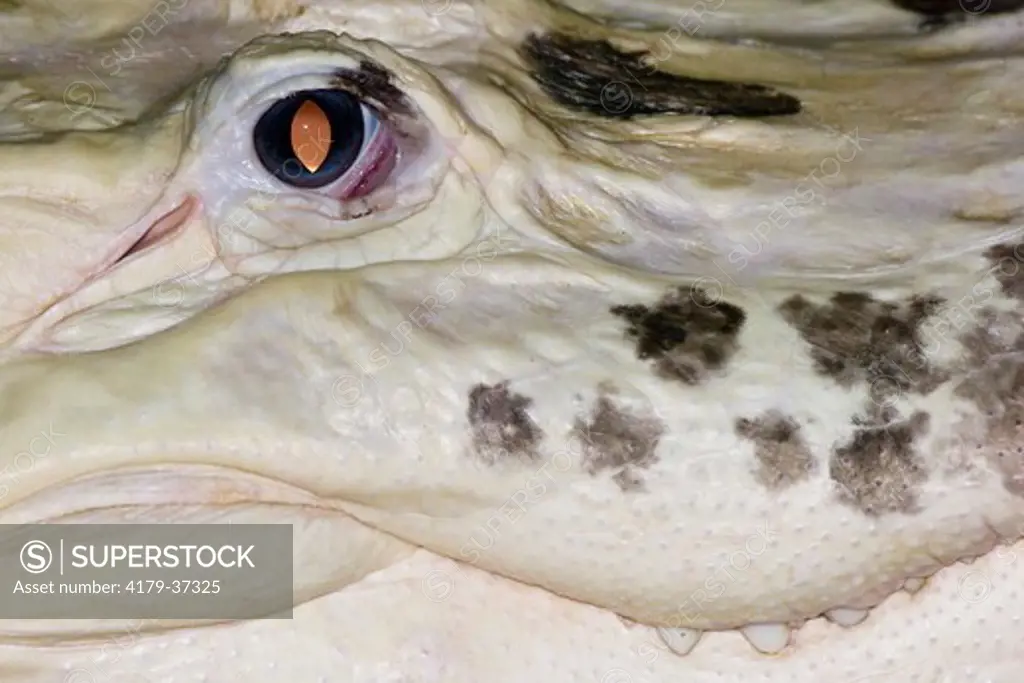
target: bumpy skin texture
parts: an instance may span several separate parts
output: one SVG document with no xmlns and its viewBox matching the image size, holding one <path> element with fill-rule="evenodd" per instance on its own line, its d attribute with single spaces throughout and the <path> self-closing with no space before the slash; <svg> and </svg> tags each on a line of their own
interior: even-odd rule
<svg viewBox="0 0 1024 683">
<path fill-rule="evenodd" d="M 1024 461 L 1019 450 L 1024 249 L 1014 227 L 1021 213 L 1020 59 L 1013 54 L 967 61 L 963 56 L 1021 35 L 1018 17 L 988 18 L 939 35 L 814 48 L 816 63 L 784 46 L 717 43 L 595 24 L 552 6 L 524 2 L 456 4 L 431 15 L 394 1 L 360 14 L 328 1 L 312 6 L 233 6 L 228 21 L 241 37 L 258 25 L 269 34 L 245 45 L 170 103 L 158 101 L 144 114 L 140 59 L 121 64 L 119 84 L 139 97 L 118 103 L 116 93 L 76 114 L 51 97 L 53 81 L 34 80 L 35 106 L 12 107 L 3 123 L 9 136 L 77 129 L 1 148 L 9 193 L 6 232 L 13 257 L 4 287 L 0 452 L 0 523 L 52 520 L 294 521 L 297 600 L 311 600 L 333 590 L 415 575 L 428 585 L 441 555 L 462 562 L 468 592 L 575 618 L 584 653 L 555 673 L 566 678 L 699 676 L 712 665 L 668 663 L 667 653 L 641 665 L 604 666 L 654 626 L 720 630 L 765 623 L 798 625 L 836 608 L 875 607 L 911 579 L 978 555 L 1003 559 L 1024 531 Z M 348 89 L 373 105 L 400 134 L 402 155 L 394 180 L 353 207 L 282 186 L 253 164 L 248 135 L 255 115 L 298 84 Z M 938 619 L 973 601 L 971 570 L 951 567 L 922 592 L 922 606 L 898 594 L 850 632 L 827 631 L 818 620 L 791 636 L 788 668 L 753 660 L 727 675 L 813 681 L 815 667 L 863 667 L 865 649 L 894 641 L 906 621 Z M 1007 639 L 964 644 L 953 625 L 900 639 L 922 657 L 909 680 L 935 680 L 939 666 L 998 666 L 1012 653 Z M 13 622 L 2 625 L 6 638 L 91 637 L 118 624 Z M 434 643 L 416 669 L 425 677 L 496 675 Z M 986 632 L 1020 633 L 1015 592 L 1006 588 L 1004 608 L 974 614 Z M 411 637 L 380 625 L 365 637 L 400 670 Z M 429 631 L 450 628 L 450 607 L 410 596 L 407 607 Z M 529 622 L 515 616 L 494 631 L 530 650 Z M 121 258 L 155 226 L 173 230 L 147 251 Z M 333 598 L 318 598 L 300 618 L 315 625 Z M 880 680 L 907 680 L 897 664 L 883 664 Z M 492 664 L 506 676 L 542 675 Z M 540 660 L 556 667 L 557 641 Z M 614 614 L 644 624 L 627 631 Z"/>
<path fill-rule="evenodd" d="M 29 683 L 102 680 L 112 683 L 133 683 L 143 677 L 152 683 L 175 683 L 192 680 L 273 682 L 282 680 L 359 682 L 397 680 L 413 683 L 471 683 L 482 680 L 516 683 L 539 680 L 587 683 L 657 683 L 683 680 L 698 683 L 813 683 L 823 678 L 838 683 L 869 681 L 920 683 L 957 683 L 961 681 L 1012 683 L 1019 680 L 1019 641 L 1006 629 L 1007 615 L 1024 613 L 1024 561 L 1015 554 L 991 555 L 970 566 L 956 565 L 939 573 L 921 594 L 894 596 L 857 629 L 847 630 L 819 619 L 798 631 L 793 648 L 778 658 L 757 654 L 734 632 L 708 634 L 694 652 L 682 659 L 666 649 L 653 629 L 621 621 L 610 612 L 558 598 L 548 593 L 422 552 L 351 587 L 297 607 L 293 621 L 272 620 L 234 624 L 198 632 L 187 630 L 147 637 L 130 631 L 104 641 L 101 648 L 45 648 L 13 645 L 2 649 L 4 660 Z"/>
<path fill-rule="evenodd" d="M 156 467 L 168 459 L 255 472 L 318 496 L 328 504 L 394 536 L 650 624 L 726 629 L 757 621 L 796 621 L 835 607 L 873 604 L 912 577 L 1018 537 L 1023 507 L 1012 452 L 1000 456 L 991 445 L 1013 436 L 1002 430 L 1010 403 L 997 403 L 998 417 L 986 419 L 979 404 L 956 391 L 987 375 L 993 359 L 956 371 L 955 361 L 933 371 L 950 377 L 928 393 L 909 390 L 871 399 L 872 390 L 901 378 L 896 364 L 873 385 L 865 379 L 849 387 L 819 370 L 806 342 L 764 301 L 731 298 L 750 313 L 732 342 L 715 332 L 689 352 L 684 343 L 672 349 L 685 373 L 666 374 L 651 359 L 638 358 L 626 324 L 610 310 L 629 302 L 658 302 L 662 288 L 576 264 L 572 269 L 525 257 L 496 258 L 422 327 L 398 326 L 430 295 L 445 299 L 453 274 L 474 262 L 385 266 L 355 274 L 307 273 L 277 278 L 202 317 L 133 346 L 89 356 L 39 360 L 7 375 L 5 395 L 16 395 L 27 418 L 3 436 L 11 445 L 28 440 L 48 423 L 104 448 L 73 459 L 56 443 L 53 455 L 19 480 L 7 500 L 21 500 L 53 481 L 120 467 Z M 764 486 L 758 468 L 773 467 L 770 457 L 757 458 L 757 440 L 737 432 L 737 420 L 758 419 L 767 406 L 791 415 L 808 445 L 814 468 L 786 486 Z M 89 403 L 47 407 L 51 376 L 77 396 L 95 384 Z M 708 301 L 679 318 L 714 329 Z M 902 426 L 920 411 L 927 418 L 903 436 Z M 789 377 L 767 386 L 765 377 L 785 366 Z M 619 465 L 608 451 L 638 447 Z M 704 354 L 722 354 L 727 367 L 714 369 Z M 145 367 L 151 383 L 139 385 L 128 379 Z M 995 394 L 994 378 L 978 389 Z M 960 343 L 951 334 L 938 348 Z"/>
</svg>

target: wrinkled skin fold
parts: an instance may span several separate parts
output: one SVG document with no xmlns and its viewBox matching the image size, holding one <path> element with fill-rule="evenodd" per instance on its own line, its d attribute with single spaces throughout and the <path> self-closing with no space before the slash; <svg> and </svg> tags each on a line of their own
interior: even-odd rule
<svg viewBox="0 0 1024 683">
<path fill-rule="evenodd" d="M 549 3 L 379 3 L 359 9 L 338 2 L 167 5 L 164 27 L 137 35 L 154 9 L 126 2 L 81 22 L 80 48 L 48 49 L 46 22 L 34 34 L 18 28 L 46 3 L 0 12 L 5 47 L 0 194 L 4 278 L 0 283 L 0 522 L 289 522 L 295 526 L 296 626 L 150 624 L 103 676 L 122 681 L 150 661 L 160 681 L 180 680 L 157 651 L 213 632 L 210 651 L 292 635 L 312 652 L 308 669 L 270 650 L 265 656 L 303 679 L 329 671 L 354 682 L 369 665 L 416 680 L 525 679 L 537 672 L 483 656 L 494 638 L 558 664 L 557 675 L 611 680 L 813 680 L 815 666 L 833 666 L 839 679 L 937 680 L 943 670 L 1010 681 L 1020 617 L 1018 542 L 1024 534 L 1024 345 L 1021 216 L 1021 17 L 1012 11 L 940 13 L 879 2 L 848 4 L 774 2 L 684 15 L 650 2 L 629 23 L 613 2 L 574 3 L 604 24 Z M 291 187 L 269 175 L 252 153 L 253 122 L 277 98 L 311 87 L 345 89 L 372 106 L 395 137 L 399 160 L 385 183 L 357 201 Z M 130 627 L 109 621 L 2 621 L 3 659 L 15 681 L 56 680 L 57 666 L 94 668 L 94 647 Z M 666 650 L 657 628 L 697 641 L 701 632 L 740 629 L 757 650 L 787 653 L 774 661 L 715 632 L 686 659 Z M 375 610 L 394 615 L 361 633 L 349 621 L 309 635 L 341 613 Z M 320 648 L 337 647 L 365 658 L 339 667 Z M 457 651 L 477 622 L 484 623 L 476 655 Z M 880 652 L 897 645 L 916 654 L 906 666 Z M 931 576 L 917 595 L 899 589 Z M 499 605 L 484 615 L 473 600 Z"/>
</svg>

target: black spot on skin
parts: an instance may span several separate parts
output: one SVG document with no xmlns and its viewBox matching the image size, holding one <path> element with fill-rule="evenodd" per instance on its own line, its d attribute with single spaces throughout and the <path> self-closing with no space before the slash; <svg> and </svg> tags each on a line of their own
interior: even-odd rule
<svg viewBox="0 0 1024 683">
<path fill-rule="evenodd" d="M 930 18 L 951 15 L 969 15 L 994 14 L 1012 12 L 1024 7 L 1024 0 L 891 0 L 893 4 L 905 10 L 919 14 Z"/>
<path fill-rule="evenodd" d="M 549 97 L 565 107 L 609 118 L 631 118 L 635 116 L 668 113 L 709 116 L 764 117 L 797 114 L 801 109 L 801 102 L 796 98 L 761 85 L 684 77 L 661 71 L 643 61 L 646 52 L 622 52 L 604 40 L 583 40 L 559 33 L 530 34 L 520 47 L 520 52 L 533 78 Z"/>
<path fill-rule="evenodd" d="M 543 436 L 542 432 L 527 412 L 532 403 L 530 398 L 509 391 L 507 381 L 495 385 L 477 384 L 470 390 L 467 415 L 476 452 L 489 465 L 508 458 L 517 458 L 523 460 L 536 460 L 539 456 L 537 448 Z"/>
<path fill-rule="evenodd" d="M 609 312 L 628 321 L 626 336 L 635 340 L 637 357 L 642 360 L 654 360 L 656 371 L 662 377 L 678 380 L 688 385 L 697 385 L 705 381 L 711 372 L 722 369 L 738 349 L 737 338 L 746 318 L 744 311 L 735 305 L 714 299 L 698 288 L 687 289 L 681 287 L 668 293 L 653 308 L 640 304 L 615 306 Z"/>
<path fill-rule="evenodd" d="M 590 475 L 606 471 L 614 471 L 613 478 L 622 490 L 637 489 L 643 484 L 634 469 L 647 467 L 657 461 L 656 449 L 664 431 L 664 424 L 658 418 L 639 416 L 615 405 L 607 394 L 602 394 L 597 399 L 587 419 L 577 418 L 572 432 L 582 443 L 582 465 Z"/>
<path fill-rule="evenodd" d="M 802 436 L 799 425 L 796 421 L 776 410 L 771 410 L 756 418 L 739 418 L 735 424 L 735 431 L 738 436 L 749 439 L 754 442 L 757 467 L 754 472 L 756 480 L 770 490 L 780 490 L 806 480 L 816 472 L 818 464 Z"/>
<path fill-rule="evenodd" d="M 992 272 L 1007 296 L 1024 302 L 1024 243 L 996 245 L 985 252 L 985 256 L 989 259 L 992 267 Z"/>
<path fill-rule="evenodd" d="M 980 451 L 1000 475 L 1005 489 L 1016 496 L 1024 497 L 1024 339 L 1019 312 L 1001 312 L 985 308 L 978 316 L 978 326 L 959 338 L 965 352 L 966 373 L 954 391 L 955 395 L 971 402 L 981 411 L 981 420 L 984 426 L 985 438 L 965 445 L 975 451 Z M 1003 336 L 998 335 L 996 330 L 1003 330 Z"/>
<path fill-rule="evenodd" d="M 901 304 L 877 301 L 867 294 L 856 292 L 841 292 L 835 294 L 828 304 L 817 305 L 798 295 L 789 298 L 779 308 L 780 314 L 812 347 L 810 352 L 818 373 L 833 379 L 842 386 L 848 387 L 858 382 L 869 382 L 872 399 L 878 401 L 908 390 L 927 395 L 948 378 L 947 374 L 932 367 L 924 355 L 920 337 L 920 325 L 944 303 L 940 297 L 920 296 Z"/>
<path fill-rule="evenodd" d="M 915 440 L 929 429 L 930 417 L 926 412 L 915 412 L 908 420 L 900 420 L 894 409 L 876 408 L 864 416 L 854 418 L 855 431 L 848 441 L 834 446 L 829 468 L 830 477 L 836 486 L 838 499 L 872 517 L 894 512 L 909 514 L 919 511 L 918 490 L 928 477 L 922 460 L 915 450 Z"/>
<path fill-rule="evenodd" d="M 338 69 L 334 71 L 331 86 L 350 92 L 366 102 L 379 105 L 385 114 L 394 114 L 411 115 L 413 110 L 405 94 L 394 85 L 394 75 L 380 64 L 369 60 L 363 60 L 358 69 Z"/>
</svg>

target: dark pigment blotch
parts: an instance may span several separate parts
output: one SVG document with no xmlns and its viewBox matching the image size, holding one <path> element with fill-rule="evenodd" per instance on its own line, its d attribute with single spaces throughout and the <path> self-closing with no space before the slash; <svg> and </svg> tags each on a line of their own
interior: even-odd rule
<svg viewBox="0 0 1024 683">
<path fill-rule="evenodd" d="M 801 109 L 801 103 L 797 98 L 762 85 L 693 78 L 664 72 L 643 60 L 647 52 L 622 52 L 605 40 L 586 40 L 555 32 L 528 35 L 519 50 L 533 78 L 548 96 L 563 106 L 608 118 L 630 118 L 636 116 L 668 113 L 709 116 L 763 117 L 797 114 Z"/>
<path fill-rule="evenodd" d="M 948 374 L 932 366 L 924 355 L 921 334 L 921 324 L 939 309 L 945 301 L 937 296 L 917 296 L 901 304 L 878 301 L 868 294 L 859 292 L 838 292 L 827 303 L 818 305 L 799 295 L 792 296 L 779 307 L 780 314 L 811 346 L 810 353 L 818 373 L 833 379 L 842 386 L 848 387 L 862 381 L 870 385 L 871 398 L 877 401 L 908 391 L 924 394 L 930 393 L 948 378 Z"/>
<path fill-rule="evenodd" d="M 639 488 L 643 484 L 635 469 L 645 468 L 657 461 L 656 449 L 665 429 L 661 420 L 655 417 L 641 416 L 615 405 L 609 395 L 602 393 L 596 400 L 589 416 L 577 418 L 572 433 L 582 444 L 582 465 L 585 471 L 592 475 L 607 471 L 613 472 L 613 480 L 624 490 Z"/>
<path fill-rule="evenodd" d="M 931 18 L 949 15 L 953 16 L 966 14 L 973 15 L 1006 13 L 1015 11 L 1024 7 L 1024 0 L 891 0 L 893 4 L 903 9 Z"/>
<path fill-rule="evenodd" d="M 909 419 L 903 419 L 891 408 L 874 407 L 864 415 L 853 417 L 855 431 L 848 441 L 834 445 L 829 465 L 829 475 L 835 485 L 838 499 L 872 517 L 894 512 L 914 513 L 919 510 L 918 499 L 920 486 L 927 480 L 927 472 L 923 460 L 914 447 L 916 439 L 928 431 L 931 416 L 921 411 L 913 413 Z"/>
<path fill-rule="evenodd" d="M 754 473 L 755 479 L 769 490 L 780 490 L 806 480 L 818 470 L 818 464 L 802 436 L 799 424 L 792 418 L 776 410 L 771 410 L 756 418 L 739 418 L 735 424 L 735 433 L 739 436 L 753 441 L 757 463 Z"/>
<path fill-rule="evenodd" d="M 543 436 L 542 431 L 530 416 L 528 410 L 532 404 L 532 399 L 509 391 L 507 381 L 495 385 L 479 384 L 470 389 L 467 414 L 476 453 L 485 461 L 492 464 L 511 457 L 523 460 L 536 460 L 539 456 L 537 448 Z"/>
<path fill-rule="evenodd" d="M 637 357 L 642 360 L 653 360 L 656 371 L 660 376 L 680 381 L 688 385 L 697 385 L 705 381 L 711 372 L 723 369 L 738 349 L 738 337 L 746 319 L 744 311 L 737 306 L 711 297 L 702 289 L 680 287 L 671 291 L 652 307 L 640 304 L 620 305 L 610 309 L 611 313 L 628 321 L 626 337 L 635 340 Z"/>
<path fill-rule="evenodd" d="M 1001 312 L 986 307 L 979 314 L 977 327 L 959 337 L 964 350 L 965 375 L 954 391 L 955 395 L 975 404 L 982 414 L 984 438 L 961 445 L 982 454 L 1000 475 L 1005 489 L 1015 495 L 1024 497 L 1024 326 L 1021 321 L 1024 311 Z"/>
<path fill-rule="evenodd" d="M 413 110 L 406 96 L 394 83 L 394 75 L 380 64 L 367 59 L 361 62 L 358 69 L 338 69 L 334 71 L 331 86 L 352 93 L 364 101 L 381 106 L 382 114 L 394 114 L 411 115 Z"/>
<path fill-rule="evenodd" d="M 1006 295 L 1024 302 L 1024 243 L 994 245 L 985 252 L 985 257 L 989 259 L 993 274 Z"/>
</svg>

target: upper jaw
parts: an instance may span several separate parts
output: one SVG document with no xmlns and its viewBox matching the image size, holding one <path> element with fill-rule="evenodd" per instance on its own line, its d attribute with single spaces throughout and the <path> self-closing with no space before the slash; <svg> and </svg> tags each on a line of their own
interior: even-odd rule
<svg viewBox="0 0 1024 683">
<path fill-rule="evenodd" d="M 600 174 L 586 168 L 594 162 L 577 151 L 584 135 L 601 130 L 573 119 L 567 125 L 530 108 L 517 117 L 488 116 L 486 96 L 495 94 L 509 105 L 507 92 L 490 92 L 480 83 L 463 84 L 439 70 L 446 92 L 433 92 L 431 81 L 386 47 L 324 32 L 257 40 L 206 83 L 210 100 L 137 129 L 67 135 L 62 159 L 71 159 L 68 184 L 98 175 L 75 164 L 74 145 L 103 140 L 110 148 L 111 180 L 77 192 L 95 209 L 78 230 L 83 243 L 68 251 L 75 265 L 46 264 L 51 277 L 64 277 L 54 291 L 40 292 L 30 309 L 8 323 L 12 350 L 85 350 L 111 347 L 169 326 L 234 290 L 231 273 L 250 280 L 283 270 L 360 267 L 356 258 L 371 254 L 368 260 L 447 257 L 479 237 L 481 192 L 503 217 L 522 217 L 524 200 L 508 188 L 534 185 L 558 201 L 604 201 L 622 241 L 567 242 L 570 250 L 592 252 L 605 261 L 671 275 L 717 274 L 724 266 L 730 279 L 752 278 L 822 262 L 867 267 L 893 244 L 889 226 L 863 220 L 879 198 L 891 200 L 885 209 L 892 218 L 911 194 L 935 196 L 927 206 L 952 216 L 963 193 L 929 192 L 918 172 L 909 180 L 892 178 L 897 156 L 920 144 L 911 132 L 885 131 L 863 151 L 842 140 L 787 138 L 764 122 L 708 125 L 694 131 L 672 131 L 663 147 L 640 122 L 604 131 L 613 137 L 607 148 L 633 149 L 640 162 L 656 146 L 669 160 L 660 187 L 636 173 L 624 172 L 602 184 Z M 491 166 L 483 183 L 462 182 L 433 163 L 423 175 L 445 179 L 428 190 L 435 195 L 415 217 L 399 217 L 404 239 L 396 239 L 392 227 L 358 239 L 358 249 L 337 249 L 337 243 L 311 244 L 301 258 L 259 251 L 266 239 L 227 245 L 210 228 L 222 225 L 232 208 L 258 193 L 263 180 L 235 178 L 225 185 L 217 156 L 240 145 L 235 134 L 229 149 L 216 146 L 226 137 L 218 119 L 235 117 L 253 84 L 277 83 L 273 57 L 304 47 L 301 59 L 322 69 L 331 60 L 347 63 L 365 52 L 394 70 L 435 127 L 429 135 L 441 139 L 475 169 Z M 161 217 L 181 210 L 187 218 L 172 239 L 119 265 L 113 266 Z M 281 188 L 272 188 L 274 208 L 254 212 L 262 221 L 255 239 L 288 231 L 287 218 L 305 215 L 279 199 Z M 750 181 L 738 188 L 713 187 L 705 156 L 722 172 L 747 161 L 772 169 L 751 168 Z M 480 126 L 467 135 L 458 130 L 465 121 L 447 112 L 441 95 L 454 95 L 466 118 Z M 543 212 L 533 224 L 519 220 L 516 230 L 533 230 L 538 243 L 555 227 Z M 809 178 L 809 171 L 828 162 L 841 171 L 834 180 Z M 41 153 L 49 143 L 30 143 L 24 147 L 41 157 L 29 165 L 50 169 L 53 161 Z M 944 231 L 937 216 L 929 216 L 929 235 L 963 235 L 957 224 Z M 791 171 L 783 162 L 796 156 L 789 143 L 803 150 L 809 165 Z M 997 179 L 1011 189 L 1020 171 L 1007 165 Z M 795 217 L 771 204 L 799 195 Z M 183 209 L 200 186 L 206 194 L 191 213 Z M 857 235 L 869 249 L 836 251 L 854 240 Z M 911 206 L 906 220 L 922 224 L 920 206 Z M 438 222 L 436 207 L 447 198 L 447 222 Z M 774 135 L 785 149 L 766 149 L 764 140 Z M 672 146 L 685 138 L 694 146 L 681 152 Z M 686 251 L 686 243 L 698 243 L 708 254 Z M 113 324 L 100 318 L 111 309 L 120 317 Z M 402 244 L 406 253 L 387 253 L 392 244 Z M 906 233 L 911 247 L 920 243 L 920 235 Z M 493 150 L 481 142 L 490 136 L 499 141 Z M 99 325 L 81 327 L 92 312 Z M 840 135 L 858 135 L 856 125 Z M 143 149 L 142 162 L 129 161 Z M 548 128 L 562 128 L 560 140 Z M 947 173 L 947 187 L 959 184 Z M 815 201 L 804 207 L 807 191 Z M 182 139 L 191 143 L 183 155 Z M 119 207 L 117 197 L 130 197 Z M 651 254 L 666 262 L 652 263 Z"/>
</svg>

